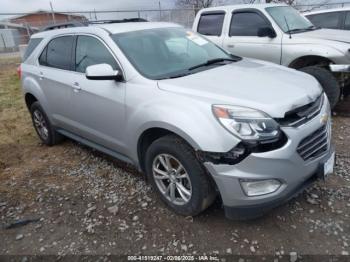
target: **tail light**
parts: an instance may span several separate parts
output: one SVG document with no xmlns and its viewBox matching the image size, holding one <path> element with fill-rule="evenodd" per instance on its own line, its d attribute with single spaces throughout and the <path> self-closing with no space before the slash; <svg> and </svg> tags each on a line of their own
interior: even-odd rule
<svg viewBox="0 0 350 262">
<path fill-rule="evenodd" d="M 21 79 L 21 66 L 20 64 L 17 68 L 17 74 L 19 79 Z"/>
</svg>

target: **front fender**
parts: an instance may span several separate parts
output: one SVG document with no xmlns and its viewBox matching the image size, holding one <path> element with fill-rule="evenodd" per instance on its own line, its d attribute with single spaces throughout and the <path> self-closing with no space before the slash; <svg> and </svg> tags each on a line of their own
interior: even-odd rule
<svg viewBox="0 0 350 262">
<path fill-rule="evenodd" d="M 349 60 L 342 51 L 334 47 L 326 45 L 318 44 L 309 44 L 305 43 L 303 44 L 287 44 L 283 45 L 282 58 L 282 65 L 287 66 L 287 67 L 291 64 L 296 60 L 302 57 L 311 56 L 317 56 L 326 58 L 330 60 L 336 64 L 345 64 L 349 63 Z"/>
<path fill-rule="evenodd" d="M 171 98 L 161 97 L 156 97 L 143 104 L 136 109 L 128 113 L 126 130 L 127 144 L 130 145 L 129 152 L 133 159 L 137 160 L 137 154 L 138 140 L 145 131 L 151 128 L 162 128 L 170 131 L 181 137 L 191 145 L 195 150 L 199 150 L 215 152 L 227 152 L 239 143 L 239 139 L 236 138 L 223 128 L 215 118 L 212 113 L 210 104 L 172 93 Z M 166 92 L 160 91 L 167 96 Z"/>
</svg>

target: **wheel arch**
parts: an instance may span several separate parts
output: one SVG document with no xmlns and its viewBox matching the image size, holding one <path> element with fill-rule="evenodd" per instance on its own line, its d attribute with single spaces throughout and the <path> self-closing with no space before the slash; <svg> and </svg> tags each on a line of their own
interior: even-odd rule
<svg viewBox="0 0 350 262">
<path fill-rule="evenodd" d="M 180 138 L 184 141 L 195 150 L 198 149 L 198 145 L 191 139 L 188 138 L 183 135 L 181 131 L 175 130 L 170 128 L 162 127 L 151 127 L 146 129 L 140 134 L 140 135 L 137 142 L 137 154 L 139 166 L 142 171 L 145 171 L 144 160 L 145 155 L 148 148 L 154 141 L 164 136 L 169 135 L 174 135 Z"/>
<path fill-rule="evenodd" d="M 331 59 L 321 56 L 315 55 L 308 55 L 306 56 L 302 56 L 297 58 L 291 62 L 288 66 L 290 68 L 296 69 L 300 69 L 304 67 L 315 66 L 319 65 L 322 66 L 326 67 L 331 64 L 335 64 L 334 63 Z"/>
<path fill-rule="evenodd" d="M 24 97 L 25 97 L 25 102 L 28 109 L 29 111 L 31 106 L 34 102 L 38 101 L 38 99 L 32 94 L 28 92 L 29 93 L 26 93 Z"/>
</svg>

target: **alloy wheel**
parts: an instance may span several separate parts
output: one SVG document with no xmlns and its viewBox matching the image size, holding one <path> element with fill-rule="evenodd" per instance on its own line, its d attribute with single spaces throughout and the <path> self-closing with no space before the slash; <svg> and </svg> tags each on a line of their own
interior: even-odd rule
<svg viewBox="0 0 350 262">
<path fill-rule="evenodd" d="M 33 114 L 33 119 L 35 127 L 39 135 L 43 140 L 47 140 L 49 133 L 46 121 L 43 115 L 39 110 L 35 110 Z"/>
<path fill-rule="evenodd" d="M 154 159 L 152 168 L 154 180 L 159 190 L 165 198 L 173 204 L 178 205 L 183 205 L 187 204 L 190 200 L 192 196 L 192 189 L 191 182 L 189 176 L 187 172 L 179 160 L 169 154 L 159 154 Z"/>
</svg>

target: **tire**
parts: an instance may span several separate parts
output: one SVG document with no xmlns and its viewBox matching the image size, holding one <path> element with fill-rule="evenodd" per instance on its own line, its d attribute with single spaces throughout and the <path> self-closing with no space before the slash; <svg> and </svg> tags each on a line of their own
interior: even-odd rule
<svg viewBox="0 0 350 262">
<path fill-rule="evenodd" d="M 196 157 L 193 149 L 185 142 L 180 138 L 174 135 L 168 135 L 158 139 L 151 144 L 146 153 L 145 162 L 146 172 L 149 180 L 155 190 L 159 193 L 160 197 L 165 204 L 178 214 L 186 216 L 196 216 L 212 204 L 215 199 L 216 195 L 212 182 L 209 179 L 205 169 Z M 153 167 L 157 167 L 161 171 L 167 173 L 169 178 L 171 176 L 170 171 L 165 172 L 166 168 L 161 164 L 160 157 L 166 162 L 166 155 L 174 169 L 173 170 L 178 168 L 176 161 L 183 166 L 183 171 L 179 172 L 179 175 L 187 178 L 175 179 L 174 192 L 175 198 L 179 202 L 171 201 L 170 196 L 171 189 L 169 189 L 168 194 L 164 193 L 168 183 L 168 188 L 171 188 L 171 182 L 174 182 L 174 178 L 170 179 L 156 179 L 155 175 L 158 177 L 164 177 L 164 176 L 154 171 Z M 191 196 L 184 193 L 182 187 L 178 187 L 179 182 L 187 191 L 191 191 Z M 184 194 L 187 198 L 187 202 L 182 197 Z M 162 188 L 158 183 L 162 184 L 166 187 Z"/>
<path fill-rule="evenodd" d="M 45 112 L 39 103 L 40 102 L 35 102 L 30 106 L 30 111 L 34 128 L 41 141 L 45 144 L 49 146 L 52 146 L 59 143 L 63 140 L 63 136 L 56 132 L 49 120 Z"/>
<path fill-rule="evenodd" d="M 301 71 L 311 75 L 315 77 L 318 81 L 322 87 L 326 94 L 330 103 L 331 109 L 333 109 L 339 101 L 341 92 L 340 87 L 336 79 L 331 72 L 323 68 L 315 66 L 309 66 L 311 67 L 307 67 L 299 69 Z"/>
</svg>

